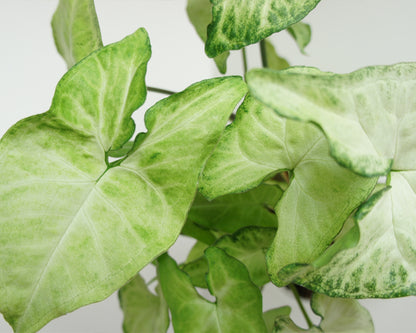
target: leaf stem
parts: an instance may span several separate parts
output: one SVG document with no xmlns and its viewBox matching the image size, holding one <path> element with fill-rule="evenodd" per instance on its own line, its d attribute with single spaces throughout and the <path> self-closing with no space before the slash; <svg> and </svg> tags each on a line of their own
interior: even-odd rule
<svg viewBox="0 0 416 333">
<path fill-rule="evenodd" d="M 147 86 L 147 90 L 153 92 L 169 95 L 171 95 L 175 94 L 175 92 L 168 90 L 155 87 L 153 87 Z"/>
<path fill-rule="evenodd" d="M 245 74 L 246 74 L 248 70 L 247 61 L 246 50 L 243 46 L 242 51 L 243 63 L 244 73 Z"/>
<path fill-rule="evenodd" d="M 266 43 L 265 39 L 264 39 L 260 41 L 260 49 L 262 64 L 263 68 L 268 68 L 268 64 L 266 52 Z"/>
<path fill-rule="evenodd" d="M 291 290 L 294 295 L 297 302 L 306 321 L 309 328 L 311 328 L 314 326 L 305 309 L 301 301 L 299 294 L 295 285 L 294 284 L 290 284 L 289 286 Z"/>
</svg>

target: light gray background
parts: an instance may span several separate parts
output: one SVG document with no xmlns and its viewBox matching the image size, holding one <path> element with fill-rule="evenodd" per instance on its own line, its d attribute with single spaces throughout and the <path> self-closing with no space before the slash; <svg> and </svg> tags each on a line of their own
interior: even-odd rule
<svg viewBox="0 0 416 333">
<path fill-rule="evenodd" d="M 293 42 L 284 31 L 273 38 L 280 53 L 288 58 L 293 65 L 314 65 L 323 70 L 338 72 L 348 72 L 364 66 L 416 60 L 416 45 L 414 37 L 416 30 L 416 2 L 411 0 L 322 0 L 318 7 L 304 20 L 312 25 L 313 36 L 311 44 L 307 49 L 308 56 L 301 55 Z M 21 118 L 48 110 L 56 84 L 66 70 L 65 65 L 55 50 L 49 22 L 58 2 L 57 0 L 0 0 L 0 135 Z M 153 53 L 148 69 L 147 81 L 149 85 L 179 91 L 196 81 L 219 75 L 212 63 L 203 53 L 203 46 L 187 19 L 185 12 L 186 0 L 95 0 L 105 45 L 116 41 L 140 27 L 145 27 L 151 38 Z M 121 332 L 122 313 L 119 309 L 116 293 L 105 301 L 85 307 L 53 321 L 42 329 L 41 333 L 117 333 Z M 377 332 L 416 332 L 416 324 L 413 317 L 416 310 L 416 298 L 409 297 L 395 300 L 365 300 L 361 302 L 371 311 Z M 297 307 L 288 291 L 267 286 L 264 292 L 264 309 L 288 304 L 293 306 L 293 316 L 300 324 L 305 325 Z M 171 251 L 177 260 L 183 260 L 192 242 L 182 237 Z M 134 114 L 139 130 L 143 130 L 142 119 L 144 111 L 162 96 L 157 94 L 149 94 L 147 103 Z M 241 55 L 235 51 L 229 60 L 230 66 L 229 74 L 241 74 Z M 249 47 L 249 66 L 254 67 L 260 64 L 257 47 Z M 12 328 L 0 317 L 0 333 L 10 333 Z M 147 279 L 152 278 L 152 269 L 148 268 L 143 271 Z"/>
</svg>

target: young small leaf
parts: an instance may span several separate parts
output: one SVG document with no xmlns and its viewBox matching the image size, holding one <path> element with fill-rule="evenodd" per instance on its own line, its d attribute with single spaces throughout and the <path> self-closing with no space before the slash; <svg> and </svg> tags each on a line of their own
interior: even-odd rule
<svg viewBox="0 0 416 333">
<path fill-rule="evenodd" d="M 287 60 L 279 56 L 276 51 L 272 43 L 267 39 L 265 41 L 266 56 L 267 58 L 267 64 L 268 68 L 278 70 L 286 69 L 286 68 L 290 67 L 290 65 Z"/>
<path fill-rule="evenodd" d="M 289 316 L 291 312 L 291 308 L 289 306 L 285 306 L 283 307 L 277 308 L 269 310 L 268 311 L 263 313 L 263 317 L 267 328 L 267 332 L 269 333 L 273 333 L 274 326 L 276 318 L 278 317 Z"/>
<path fill-rule="evenodd" d="M 171 311 L 173 327 L 176 333 L 199 333 L 242 332 L 267 333 L 262 314 L 262 298 L 260 290 L 252 283 L 245 267 L 242 263 L 227 254 L 219 248 L 212 247 L 206 250 L 205 254 L 209 267 L 207 282 L 211 292 L 216 298 L 216 302 L 212 303 L 201 297 L 194 288 L 187 274 L 180 270 L 174 261 L 168 255 L 164 255 L 159 258 L 158 272 L 163 293 Z"/>
<path fill-rule="evenodd" d="M 305 54 L 305 47 L 310 43 L 311 37 L 311 29 L 309 24 L 306 24 L 302 22 L 299 22 L 287 28 L 287 30 L 296 42 L 299 47 L 300 51 L 304 54 Z"/>
<path fill-rule="evenodd" d="M 60 0 L 56 11 L 55 12 L 51 23 L 55 42 L 57 49 L 66 62 L 69 68 L 94 51 L 102 47 L 101 34 L 93 0 Z"/>
<path fill-rule="evenodd" d="M 204 43 L 206 42 L 207 38 L 207 28 L 208 24 L 212 21 L 212 5 L 209 0 L 188 0 L 187 7 L 187 14 L 197 33 Z M 213 58 L 220 73 L 225 74 L 227 69 L 227 60 L 231 52 L 227 51 Z"/>
<path fill-rule="evenodd" d="M 168 307 L 159 286 L 156 287 L 156 295 L 149 291 L 145 282 L 141 276 L 137 275 L 134 279 L 120 289 L 119 294 L 120 305 L 124 314 L 123 329 L 124 333 L 166 333 L 170 322 L 169 318 Z"/>
<path fill-rule="evenodd" d="M 208 27 L 208 36 L 206 44 L 206 52 L 209 57 L 215 57 L 226 51 L 238 49 L 257 42 L 269 36 L 274 33 L 285 29 L 303 19 L 309 12 L 313 10 L 320 0 L 272 0 L 268 1 L 258 0 L 243 0 L 237 2 L 233 0 L 211 0 L 213 6 L 212 15 L 213 19 L 211 24 Z"/>
</svg>

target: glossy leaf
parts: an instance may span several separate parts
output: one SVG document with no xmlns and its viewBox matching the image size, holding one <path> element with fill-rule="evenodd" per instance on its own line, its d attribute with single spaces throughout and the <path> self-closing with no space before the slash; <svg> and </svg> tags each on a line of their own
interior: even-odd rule
<svg viewBox="0 0 416 333">
<path fill-rule="evenodd" d="M 206 200 L 202 195 L 198 194 L 188 214 L 188 220 L 192 221 L 204 227 L 230 233 L 236 232 L 237 230 L 247 226 L 276 227 L 277 225 L 276 217 L 272 210 L 282 195 L 282 191 L 279 187 L 271 185 L 263 185 L 246 192 L 235 194 L 226 195 L 211 201 Z"/>
<path fill-rule="evenodd" d="M 162 289 L 172 315 L 172 321 L 175 333 L 190 333 L 241 332 L 266 333 L 266 328 L 262 314 L 262 298 L 260 290 L 252 283 L 245 267 L 242 263 L 227 254 L 219 248 L 211 247 L 205 253 L 209 268 L 207 280 L 210 291 L 216 298 L 216 302 L 212 303 L 201 297 L 194 288 L 187 274 L 180 270 L 174 261 L 167 255 L 162 256 L 159 260 L 158 270 Z"/>
<path fill-rule="evenodd" d="M 275 228 L 248 227 L 242 229 L 231 235 L 226 235 L 218 239 L 212 246 L 222 249 L 229 255 L 237 259 L 245 265 L 250 275 L 251 280 L 260 287 L 270 281 L 266 267 L 265 256 L 265 252 L 270 247 L 276 232 Z M 208 264 L 205 257 L 203 256 L 195 260 L 187 263 L 182 268 L 189 275 L 195 286 L 206 288 L 205 276 L 208 271 Z"/>
<path fill-rule="evenodd" d="M 331 333 L 337 332 L 342 333 L 373 333 L 374 329 L 371 317 L 367 310 L 358 303 L 358 301 L 351 299 L 331 298 L 327 296 L 319 294 L 314 294 L 311 300 L 311 305 L 313 312 L 322 318 L 321 322 L 318 326 L 314 326 L 307 330 L 300 328 L 287 316 L 282 316 L 277 319 L 274 332 L 277 333 L 290 333 L 305 332 L 314 333 L 316 332 Z"/>
<path fill-rule="evenodd" d="M 326 140 L 317 128 L 309 124 L 284 119 L 248 96 L 238 110 L 235 121 L 228 127 L 214 153 L 207 162 L 200 185 L 200 191 L 210 198 L 230 192 L 242 191 L 255 186 L 279 171 L 290 170 L 292 174 L 290 185 L 275 208 L 278 222 L 278 233 L 268 253 L 268 266 L 273 282 L 279 286 L 290 283 L 296 273 L 293 265 L 310 263 L 324 252 L 338 233 L 348 216 L 370 193 L 377 180 L 360 177 L 340 166 L 330 157 Z M 290 269 L 291 274 L 283 274 L 282 269 Z"/>
<path fill-rule="evenodd" d="M 269 36 L 274 33 L 285 29 L 303 19 L 318 4 L 320 0 L 271 0 L 267 1 L 261 0 L 243 0 L 237 2 L 233 0 L 211 0 L 213 6 L 212 15 L 213 19 L 212 22 L 208 27 L 208 36 L 206 44 L 206 52 L 209 57 L 214 57 L 226 51 L 231 50 L 239 49 L 247 45 L 255 43 Z"/>
<path fill-rule="evenodd" d="M 314 68 L 294 68 L 279 72 L 263 70 L 254 70 L 246 76 L 252 95 L 283 116 L 315 123 L 323 130 L 330 144 L 331 154 L 338 162 L 360 174 L 369 176 L 385 175 L 391 170 L 413 170 L 416 156 L 416 133 L 413 129 L 416 123 L 415 100 L 410 92 L 414 90 L 416 85 L 414 78 L 416 71 L 416 65 L 411 63 L 388 66 L 367 67 L 349 74 L 337 74 L 322 72 Z"/>
<path fill-rule="evenodd" d="M 210 0 L 188 0 L 187 5 L 187 14 L 197 33 L 204 43 L 206 42 L 207 38 L 207 28 L 208 24 L 212 21 L 212 5 Z M 225 74 L 227 69 L 227 60 L 231 52 L 227 51 L 221 54 L 220 54 L 214 58 L 214 60 L 220 73 Z"/>
<path fill-rule="evenodd" d="M 299 47 L 300 51 L 304 54 L 305 54 L 305 47 L 310 43 L 311 37 L 311 29 L 309 24 L 306 24 L 302 22 L 299 22 L 287 28 L 287 30 L 296 42 Z"/>
<path fill-rule="evenodd" d="M 97 51 L 72 68 L 58 84 L 50 111 L 22 120 L 10 129 L 0 142 L 0 234 L 0 311 L 17 332 L 35 332 L 52 319 L 87 304 L 104 299 L 131 279 L 139 270 L 172 245 L 180 232 L 193 199 L 199 173 L 222 132 L 230 113 L 245 92 L 245 84 L 237 77 L 208 80 L 194 85 L 182 92 L 159 102 L 146 113 L 145 122 L 149 133 L 138 135 L 132 152 L 123 160 L 111 165 L 106 160 L 108 150 L 123 145 L 129 138 L 134 127 L 129 115 L 145 100 L 144 76 L 150 48 L 146 32 L 141 29 L 122 41 Z"/>
<path fill-rule="evenodd" d="M 59 52 L 66 62 L 69 68 L 94 51 L 102 47 L 101 34 L 93 0 L 60 0 L 57 9 L 54 14 L 52 21 L 53 34 L 56 46 Z"/>
<path fill-rule="evenodd" d="M 137 275 L 134 279 L 120 289 L 119 294 L 120 305 L 124 315 L 123 328 L 123 333 L 166 333 L 170 322 L 167 304 L 162 295 L 159 284 L 156 288 L 156 295 L 150 292 L 145 282 L 141 276 Z"/>
<path fill-rule="evenodd" d="M 290 67 L 290 65 L 287 61 L 287 60 L 279 56 L 276 51 L 272 43 L 267 39 L 265 41 L 265 45 L 267 61 L 267 67 L 271 69 L 280 70 Z"/>
</svg>

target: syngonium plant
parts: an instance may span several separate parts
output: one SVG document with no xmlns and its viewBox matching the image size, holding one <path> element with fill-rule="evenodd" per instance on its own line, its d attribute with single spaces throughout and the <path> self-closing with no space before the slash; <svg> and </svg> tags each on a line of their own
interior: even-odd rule
<svg viewBox="0 0 416 333">
<path fill-rule="evenodd" d="M 416 96 L 416 65 L 411 63 L 364 68 L 349 74 L 335 74 L 308 67 L 292 67 L 276 53 L 269 36 L 286 28 L 303 52 L 310 39 L 310 26 L 300 21 L 317 6 L 320 0 L 210 0 L 189 0 L 186 12 L 205 45 L 206 54 L 214 59 L 220 72 L 225 74 L 229 51 L 242 49 L 249 44 L 260 43 L 264 68 L 251 70 L 244 77 L 223 76 L 199 82 L 154 104 L 145 114 L 146 133 L 134 135 L 135 125 L 130 115 L 144 103 L 147 89 L 144 79 L 151 50 L 146 30 L 142 28 L 119 42 L 104 47 L 93 0 L 60 0 L 52 21 L 55 44 L 70 69 L 58 83 L 49 111 L 22 120 L 9 129 L 0 142 L 0 311 L 16 332 L 35 332 L 56 317 L 105 298 L 119 289 L 125 332 L 166 332 L 171 320 L 175 332 L 374 332 L 370 314 L 354 299 L 377 297 L 387 298 L 416 295 Z M 263 312 L 261 290 L 269 281 L 279 287 L 290 286 L 301 306 L 296 284 L 312 290 L 311 308 L 323 321 L 313 324 L 304 310 L 309 329 L 299 328 L 290 318 L 290 307 L 277 308 Z M 166 253 L 181 233 L 197 240 L 186 261 L 179 265 Z M 156 287 L 150 288 L 138 272 L 148 264 L 157 265 Z M 206 288 L 216 300 L 208 301 L 195 288 Z"/>
</svg>

